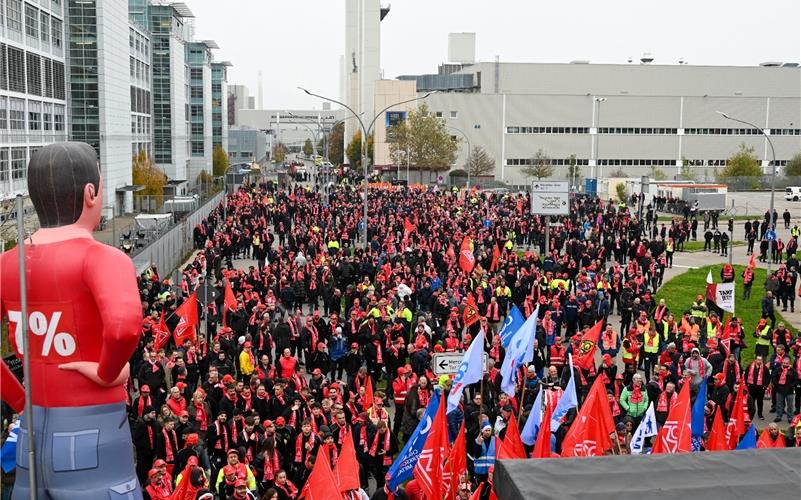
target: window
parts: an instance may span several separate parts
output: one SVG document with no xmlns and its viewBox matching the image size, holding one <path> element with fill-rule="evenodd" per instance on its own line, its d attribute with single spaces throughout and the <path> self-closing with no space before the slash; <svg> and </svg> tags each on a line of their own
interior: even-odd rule
<svg viewBox="0 0 801 500">
<path fill-rule="evenodd" d="M 0 95 L 0 129 L 4 134 L 8 127 L 8 98 Z"/>
<path fill-rule="evenodd" d="M 450 111 L 450 118 L 452 119 L 456 119 L 458 116 L 458 111 Z"/>
<path fill-rule="evenodd" d="M 41 67 L 41 57 L 31 52 L 26 53 L 27 63 L 27 83 L 28 93 L 41 96 L 42 94 Z"/>
<path fill-rule="evenodd" d="M 42 104 L 38 102 L 30 101 L 29 100 L 28 105 L 29 113 L 28 111 L 29 130 L 34 131 L 39 131 L 42 129 L 41 122 L 41 108 Z"/>
<path fill-rule="evenodd" d="M 25 131 L 25 103 L 23 99 L 10 98 L 9 103 L 9 118 L 10 130 L 15 131 Z"/>
<path fill-rule="evenodd" d="M 62 28 L 63 24 L 61 20 L 52 17 L 52 40 L 53 46 L 58 48 L 62 47 Z"/>
<path fill-rule="evenodd" d="M 191 89 L 191 97 L 194 98 L 203 98 L 203 88 L 198 86 L 192 86 Z"/>
<path fill-rule="evenodd" d="M 5 44 L 0 43 L 0 90 L 8 90 L 7 71 L 7 49 Z"/>
<path fill-rule="evenodd" d="M 191 68 L 190 71 L 190 79 L 193 80 L 202 80 L 203 76 L 203 74 L 202 69 L 198 68 Z"/>
<path fill-rule="evenodd" d="M 24 63 L 24 51 L 14 47 L 9 46 L 7 47 L 8 55 L 8 64 L 9 90 L 15 92 L 25 92 Z"/>
<path fill-rule="evenodd" d="M 0 148 L 0 181 L 8 181 L 9 177 L 9 148 Z"/>
<path fill-rule="evenodd" d="M 65 100 L 65 87 L 64 64 L 56 61 L 52 61 L 53 71 L 53 80 L 54 84 L 53 91 L 53 97 L 56 99 Z"/>
<path fill-rule="evenodd" d="M 25 178 L 26 162 L 26 147 L 17 147 L 15 148 L 11 148 L 11 169 L 12 179 L 21 179 Z"/>
<path fill-rule="evenodd" d="M 442 118 L 443 114 L 441 111 L 437 111 L 436 113 L 435 111 L 435 117 L 440 118 Z"/>
<path fill-rule="evenodd" d="M 200 156 L 204 154 L 204 142 L 202 141 L 192 141 L 191 144 L 191 152 L 193 156 Z"/>
<path fill-rule="evenodd" d="M 8 28 L 20 32 L 22 31 L 22 4 L 21 0 L 6 0 L 6 10 L 7 24 Z"/>
<path fill-rule="evenodd" d="M 53 127 L 53 105 L 50 103 L 44 103 L 43 106 L 44 111 L 42 117 L 43 115 L 43 131 L 51 131 Z"/>
<path fill-rule="evenodd" d="M 53 71 L 53 67 L 52 60 L 47 58 L 43 58 L 44 68 L 43 91 L 44 97 L 52 98 L 54 90 Z"/>
<path fill-rule="evenodd" d="M 201 105 L 191 105 L 191 117 L 194 118 L 202 118 L 203 114 L 203 106 Z"/>
<path fill-rule="evenodd" d="M 135 71 L 136 61 L 133 57 L 129 57 L 129 73 L 131 78 L 135 78 Z"/>
<path fill-rule="evenodd" d="M 25 4 L 25 30 L 27 35 L 36 38 L 39 36 L 38 31 L 38 22 L 39 14 L 38 9 L 28 4 Z"/>
<path fill-rule="evenodd" d="M 191 132 L 192 136 L 197 136 L 202 137 L 204 132 L 204 125 L 201 123 L 193 123 L 191 126 Z"/>
<path fill-rule="evenodd" d="M 40 24 L 41 40 L 45 43 L 49 43 L 50 25 L 50 17 L 46 12 L 41 12 Z"/>
<path fill-rule="evenodd" d="M 65 119 L 64 115 L 65 113 L 65 109 L 63 105 L 54 105 L 54 131 L 64 131 L 65 123 Z"/>
</svg>

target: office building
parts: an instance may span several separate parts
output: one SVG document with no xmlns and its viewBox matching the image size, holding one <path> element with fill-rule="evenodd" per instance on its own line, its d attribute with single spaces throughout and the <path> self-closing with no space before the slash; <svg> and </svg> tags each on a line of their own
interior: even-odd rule
<svg viewBox="0 0 801 500">
<path fill-rule="evenodd" d="M 230 164 L 257 162 L 265 161 L 267 158 L 267 137 L 265 133 L 260 130 L 243 126 L 243 127 L 231 127 L 228 132 L 228 146 L 227 150 Z"/>
<path fill-rule="evenodd" d="M 461 141 L 453 170 L 464 168 L 469 146 L 482 146 L 496 162 L 495 179 L 519 186 L 529 182 L 523 171 L 540 149 L 555 168 L 554 178 L 565 178 L 573 154 L 584 178 L 608 176 L 622 169 L 631 177 L 650 174 L 658 168 L 670 179 L 679 176 L 683 165 L 691 165 L 698 180 L 713 179 L 715 170 L 725 167 L 726 159 L 739 150 L 740 143 L 753 148 L 767 174 L 772 155 L 766 139 L 756 129 L 725 119 L 717 110 L 757 125 L 772 137 L 778 166 L 786 164 L 801 148 L 801 70 L 796 63 L 768 63 L 753 67 L 672 65 L 651 64 L 647 59 L 640 64 L 590 64 L 585 61 L 563 64 L 483 62 L 467 65 L 443 64 L 436 74 L 399 76 L 401 80 L 414 80 L 418 96 L 437 89 L 425 102 L 430 112 L 442 119 L 453 137 Z M 375 166 L 391 170 L 394 160 L 377 140 Z M 377 120 L 377 137 L 383 137 L 384 120 Z"/>
<path fill-rule="evenodd" d="M 211 66 L 212 78 L 212 143 L 213 147 L 221 146 L 226 152 L 228 148 L 228 112 L 227 69 L 232 64 L 228 61 L 212 62 Z"/>
<path fill-rule="evenodd" d="M 250 95 L 248 87 L 244 85 L 233 84 L 228 86 L 227 100 L 228 110 L 228 126 L 236 126 L 240 125 L 238 109 L 255 109 L 255 105 L 254 98 Z"/>
<path fill-rule="evenodd" d="M 64 141 L 67 137 L 66 122 L 65 38 L 64 5 L 61 1 L 30 3 L 19 0 L 6 0 L 0 4 L 2 11 L 0 18 L 0 199 L 3 203 L 0 213 L 0 225 L 5 225 L 5 219 L 13 208 L 11 200 L 17 194 L 27 194 L 27 167 L 31 154 L 43 146 L 56 141 Z"/>
<path fill-rule="evenodd" d="M 190 118 L 190 156 L 188 180 L 194 181 L 203 170 L 207 173 L 212 173 L 212 118 L 211 63 L 212 57 L 211 48 L 217 48 L 216 42 L 209 41 L 192 41 L 187 43 L 187 54 L 189 69 L 189 80 L 190 96 L 189 100 Z"/>
</svg>

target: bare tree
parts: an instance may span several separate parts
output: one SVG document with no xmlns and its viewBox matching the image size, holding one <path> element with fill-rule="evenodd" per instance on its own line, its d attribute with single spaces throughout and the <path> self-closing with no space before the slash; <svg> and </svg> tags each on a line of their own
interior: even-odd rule
<svg viewBox="0 0 801 500">
<path fill-rule="evenodd" d="M 475 177 L 487 175 L 494 173 L 495 167 L 495 162 L 482 146 L 476 146 L 472 148 L 465 165 L 465 170 L 470 176 Z"/>
<path fill-rule="evenodd" d="M 553 174 L 554 169 L 551 163 L 551 160 L 548 156 L 542 149 L 539 149 L 532 157 L 529 164 L 521 170 L 526 177 L 536 177 L 538 180 L 549 177 Z"/>
</svg>

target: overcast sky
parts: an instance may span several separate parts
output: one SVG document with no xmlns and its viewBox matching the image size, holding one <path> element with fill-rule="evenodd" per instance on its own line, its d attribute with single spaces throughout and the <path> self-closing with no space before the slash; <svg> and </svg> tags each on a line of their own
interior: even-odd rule
<svg viewBox="0 0 801 500">
<path fill-rule="evenodd" d="M 603 2 L 590 0 L 383 0 L 384 4 L 391 3 L 391 12 L 381 24 L 381 65 L 386 79 L 403 74 L 435 73 L 438 64 L 447 59 L 447 35 L 451 32 L 476 32 L 478 61 L 492 61 L 497 54 L 502 62 L 565 62 L 588 59 L 591 63 L 625 63 L 630 56 L 636 60 L 645 52 L 652 53 L 655 64 L 676 64 L 681 57 L 691 64 L 718 65 L 756 65 L 764 61 L 800 62 L 801 4 L 800 0 L 611 0 Z M 339 60 L 345 45 L 345 0 L 184 0 L 196 16 L 196 38 L 215 40 L 222 49 L 214 51 L 217 60 L 230 60 L 228 84 L 246 84 L 255 97 L 258 70 L 264 72 L 264 108 L 320 108 L 320 101 L 304 95 L 295 88 L 300 85 L 323 95 L 339 98 Z"/>
</svg>

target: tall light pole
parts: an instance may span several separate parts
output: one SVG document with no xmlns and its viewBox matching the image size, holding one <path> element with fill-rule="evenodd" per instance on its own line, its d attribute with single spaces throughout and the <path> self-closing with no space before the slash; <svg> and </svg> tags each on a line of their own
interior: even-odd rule
<svg viewBox="0 0 801 500">
<path fill-rule="evenodd" d="M 317 137 L 317 132 L 314 131 L 311 127 L 304 123 L 297 122 L 296 124 L 305 127 L 312 135 L 312 139 L 314 142 L 313 147 L 313 151 L 316 151 L 317 147 L 318 140 Z M 297 118 L 301 118 L 291 112 L 287 111 L 287 113 L 290 117 Z"/>
<path fill-rule="evenodd" d="M 600 172 L 600 168 L 598 156 L 599 147 L 598 145 L 600 136 L 599 132 L 600 118 L 600 103 L 607 101 L 606 97 L 594 97 L 593 99 L 595 123 L 595 131 L 594 152 L 593 156 L 595 161 L 595 165 L 593 169 L 592 178 L 597 180 Z"/>
<path fill-rule="evenodd" d="M 759 131 L 766 139 L 770 147 L 772 155 L 771 170 L 771 185 L 770 208 L 769 214 L 768 229 L 773 231 L 775 235 L 775 228 L 773 222 L 773 216 L 775 200 L 776 159 L 775 150 L 769 135 L 765 131 L 764 129 L 752 123 L 736 118 L 730 116 L 724 112 L 720 111 L 715 111 L 724 118 L 733 121 L 747 125 Z M 767 258 L 767 279 L 770 275 L 771 271 L 771 259 Z M 770 246 L 771 252 L 774 244 L 772 240 Z"/>
<path fill-rule="evenodd" d="M 364 181 L 364 203 L 363 226 L 365 249 L 369 249 L 368 233 L 367 229 L 368 217 L 368 197 L 369 191 L 368 180 L 367 157 L 367 139 L 377 119 L 386 111 L 396 106 L 425 99 L 435 92 L 429 92 L 422 96 L 394 103 L 386 107 L 376 114 L 368 126 L 366 128 L 359 113 L 357 113 L 349 106 L 339 101 L 313 93 L 302 87 L 297 87 L 308 95 L 339 104 L 351 112 L 358 121 L 360 125 L 362 134 L 361 139 L 361 152 Z"/>
<path fill-rule="evenodd" d="M 460 129 L 456 127 L 448 125 L 443 125 L 447 128 L 452 129 L 462 134 L 466 142 L 467 146 L 467 150 L 466 161 L 469 160 L 470 156 L 472 152 L 469 139 L 467 135 Z M 467 181 L 466 186 L 469 192 L 470 184 L 470 171 L 469 164 L 466 164 Z"/>
</svg>

